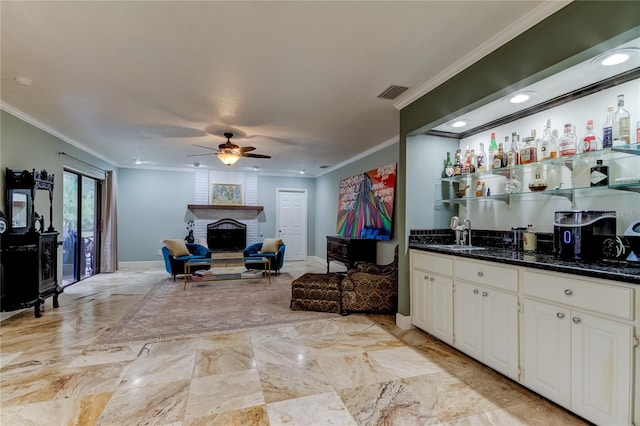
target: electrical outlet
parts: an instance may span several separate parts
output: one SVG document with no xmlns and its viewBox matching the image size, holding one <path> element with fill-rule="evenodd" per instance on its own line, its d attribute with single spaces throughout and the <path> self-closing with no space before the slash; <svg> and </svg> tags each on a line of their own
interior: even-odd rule
<svg viewBox="0 0 640 426">
<path fill-rule="evenodd" d="M 157 252 L 157 255 L 162 255 L 161 249 L 160 248 Z"/>
</svg>

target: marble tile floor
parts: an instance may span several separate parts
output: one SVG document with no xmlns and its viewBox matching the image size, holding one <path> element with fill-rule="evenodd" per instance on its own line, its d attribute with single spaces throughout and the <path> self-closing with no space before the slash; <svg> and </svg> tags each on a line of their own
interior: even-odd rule
<svg viewBox="0 0 640 426">
<path fill-rule="evenodd" d="M 378 425 L 578 425 L 586 422 L 420 331 L 397 329 L 392 316 L 353 315 L 321 321 L 275 326 L 232 333 L 122 346 L 99 350 L 91 346 L 104 329 L 127 313 L 158 279 L 171 280 L 161 267 L 123 269 L 113 274 L 101 274 L 66 288 L 60 299 L 60 309 L 52 309 L 48 299 L 42 318 L 34 319 L 32 310 L 20 311 L 0 322 L 0 425 Z M 325 272 L 326 265 L 311 261 L 286 263 L 284 270 L 297 277 L 305 272 Z"/>
</svg>

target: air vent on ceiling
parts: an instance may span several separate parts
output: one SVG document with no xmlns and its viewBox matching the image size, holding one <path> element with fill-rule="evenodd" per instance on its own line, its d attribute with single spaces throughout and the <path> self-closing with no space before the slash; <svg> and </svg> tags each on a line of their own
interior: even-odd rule
<svg viewBox="0 0 640 426">
<path fill-rule="evenodd" d="M 328 165 L 322 165 L 318 167 L 321 169 L 325 169 L 331 167 Z"/>
<path fill-rule="evenodd" d="M 376 97 L 379 97 L 377 98 L 394 100 L 395 99 L 409 88 L 407 87 L 395 85 L 391 85 Z"/>
</svg>

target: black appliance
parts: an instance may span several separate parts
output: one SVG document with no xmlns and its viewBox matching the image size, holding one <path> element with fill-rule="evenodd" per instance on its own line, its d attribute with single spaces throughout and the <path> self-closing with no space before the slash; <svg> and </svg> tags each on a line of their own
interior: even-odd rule
<svg viewBox="0 0 640 426">
<path fill-rule="evenodd" d="M 577 260 L 594 261 L 606 257 L 604 249 L 605 245 L 610 244 L 616 240 L 616 211 L 609 211 L 572 210 L 555 212 L 554 227 L 554 250 L 556 255 L 565 260 Z"/>
<path fill-rule="evenodd" d="M 627 261 L 640 262 L 640 219 L 635 219 L 629 226 L 623 235 L 623 237 L 627 240 L 629 244 L 631 249 L 631 253 L 627 256 Z"/>
</svg>

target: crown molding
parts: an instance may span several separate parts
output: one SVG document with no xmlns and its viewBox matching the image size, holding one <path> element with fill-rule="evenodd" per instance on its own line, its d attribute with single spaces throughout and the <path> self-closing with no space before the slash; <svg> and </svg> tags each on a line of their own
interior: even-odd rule
<svg viewBox="0 0 640 426">
<path fill-rule="evenodd" d="M 547 0 L 527 14 L 522 16 L 467 55 L 463 57 L 416 89 L 405 92 L 393 105 L 396 109 L 400 110 L 407 106 L 481 59 L 532 27 L 550 16 L 559 10 L 571 3 L 572 0 L 551 1 Z"/>
<path fill-rule="evenodd" d="M 88 148 L 82 144 L 72 139 L 53 129 L 13 106 L 1 100 L 0 101 L 0 109 L 41 130 L 91 155 L 112 165 L 117 168 L 120 167 L 116 162 Z"/>
<path fill-rule="evenodd" d="M 386 141 L 363 152 L 357 155 L 338 164 L 323 170 L 324 171 L 314 176 L 317 178 L 341 168 L 370 155 L 385 148 L 395 144 L 399 142 L 399 136 L 394 136 Z"/>
</svg>

